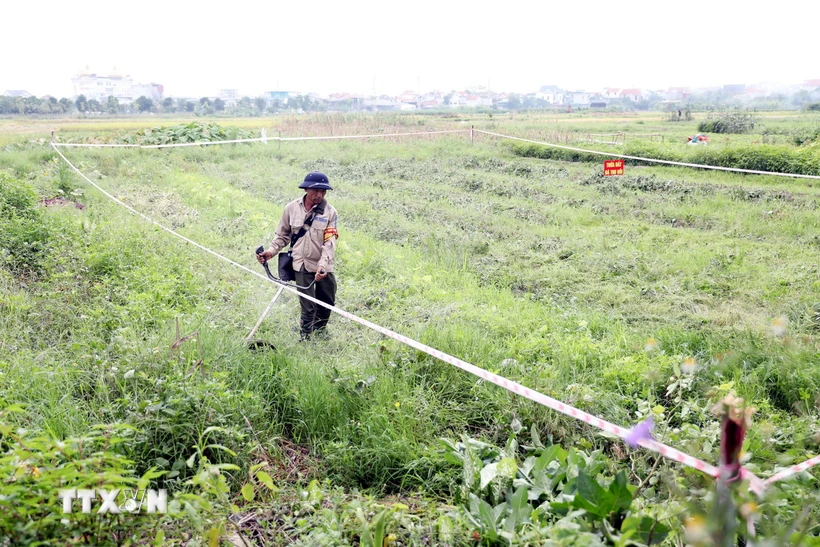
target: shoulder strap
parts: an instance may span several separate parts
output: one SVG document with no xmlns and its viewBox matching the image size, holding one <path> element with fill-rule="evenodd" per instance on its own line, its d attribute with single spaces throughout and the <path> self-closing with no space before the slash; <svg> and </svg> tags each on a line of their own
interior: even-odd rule
<svg viewBox="0 0 820 547">
<path fill-rule="evenodd" d="M 307 232 L 307 230 L 311 225 L 316 215 L 320 215 L 324 213 L 326 203 L 326 200 L 322 200 L 319 204 L 312 209 L 305 218 L 303 225 L 299 231 L 291 237 L 291 249 L 295 246 L 296 242 Z"/>
</svg>

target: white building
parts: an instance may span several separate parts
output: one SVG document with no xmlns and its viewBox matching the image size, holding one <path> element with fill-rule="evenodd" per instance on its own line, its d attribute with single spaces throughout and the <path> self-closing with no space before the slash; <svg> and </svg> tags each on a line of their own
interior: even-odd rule
<svg viewBox="0 0 820 547">
<path fill-rule="evenodd" d="M 238 89 L 220 89 L 219 95 L 218 97 L 224 102 L 226 106 L 230 107 L 235 106 L 238 102 L 240 98 Z"/>
<path fill-rule="evenodd" d="M 419 101 L 419 97 L 414 91 L 407 90 L 403 93 L 402 93 L 398 99 L 401 103 L 415 104 Z"/>
<path fill-rule="evenodd" d="M 643 90 L 636 88 L 629 88 L 621 90 L 620 94 L 620 98 L 630 100 L 636 102 L 646 99 L 648 96 Z"/>
<path fill-rule="evenodd" d="M 464 105 L 470 107 L 477 107 L 482 105 L 481 97 L 477 95 L 466 95 Z"/>
<path fill-rule="evenodd" d="M 134 84 L 131 89 L 132 101 L 142 96 L 143 96 L 155 102 L 160 101 L 163 96 L 163 85 L 152 83 L 150 84 Z"/>
<path fill-rule="evenodd" d="M 584 106 L 589 105 L 594 95 L 594 93 L 587 92 L 583 91 L 575 91 L 568 94 L 572 105 Z"/>
<path fill-rule="evenodd" d="M 449 106 L 453 107 L 464 106 L 467 104 L 466 101 L 467 94 L 464 92 L 454 92 L 450 95 Z"/>
<path fill-rule="evenodd" d="M 27 98 L 31 97 L 33 95 L 24 90 L 7 90 L 1 95 L 4 96 L 12 97 Z"/>
<path fill-rule="evenodd" d="M 535 95 L 537 99 L 543 100 L 551 104 L 563 104 L 565 95 L 564 91 L 554 85 L 547 85 L 541 87 Z"/>
<path fill-rule="evenodd" d="M 162 98 L 164 89 L 162 85 L 153 83 L 149 84 L 137 84 L 130 76 L 117 74 L 101 75 L 85 72 L 79 74 L 72 79 L 74 91 L 74 98 L 83 95 L 89 100 L 96 100 L 102 103 L 106 101 L 109 96 L 114 96 L 120 103 L 127 104 L 142 96 L 157 101 Z"/>
</svg>

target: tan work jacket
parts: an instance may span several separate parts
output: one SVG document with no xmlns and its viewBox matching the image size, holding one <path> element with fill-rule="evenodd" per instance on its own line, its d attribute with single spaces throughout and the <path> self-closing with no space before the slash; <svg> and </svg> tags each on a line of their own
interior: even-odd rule
<svg viewBox="0 0 820 547">
<path fill-rule="evenodd" d="M 303 264 L 308 272 L 316 273 L 321 267 L 328 272 L 334 272 L 335 252 L 335 244 L 338 237 L 337 226 L 338 216 L 335 208 L 325 201 L 324 213 L 316 216 L 304 235 L 297 242 L 292 252 L 294 270 L 299 272 Z M 289 248 L 292 236 L 299 232 L 310 212 L 304 210 L 304 196 L 287 204 L 277 228 L 269 250 L 275 258 L 279 252 Z"/>
</svg>

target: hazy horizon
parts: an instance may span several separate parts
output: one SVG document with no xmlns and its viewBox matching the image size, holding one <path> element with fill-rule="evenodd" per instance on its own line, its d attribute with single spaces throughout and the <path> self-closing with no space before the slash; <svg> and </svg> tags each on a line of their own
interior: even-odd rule
<svg viewBox="0 0 820 547">
<path fill-rule="evenodd" d="M 598 90 L 604 87 L 659 89 L 686 86 L 690 88 L 768 82 L 789 86 L 820 77 L 813 26 L 820 8 L 786 0 L 774 11 L 749 3 L 671 5 L 640 1 L 618 3 L 591 1 L 581 10 L 570 5 L 522 2 L 485 7 L 449 5 L 423 0 L 404 8 L 387 8 L 377 2 L 314 2 L 308 14 L 298 5 L 279 6 L 245 0 L 211 11 L 188 5 L 147 0 L 124 11 L 98 0 L 85 3 L 82 9 L 50 0 L 40 3 L 48 20 L 40 20 L 19 2 L 4 8 L 9 22 L 37 22 L 36 34 L 28 24 L 9 24 L 0 40 L 5 55 L 0 73 L 0 90 L 23 89 L 35 95 L 73 96 L 72 77 L 85 70 L 106 75 L 116 70 L 140 83 L 162 83 L 166 96 L 193 97 L 218 94 L 220 89 L 238 89 L 242 95 L 254 96 L 275 89 L 326 94 L 337 92 L 398 95 L 407 90 L 420 91 L 461 89 L 481 85 L 496 91 L 527 93 L 549 84 L 572 90 Z"/>
</svg>

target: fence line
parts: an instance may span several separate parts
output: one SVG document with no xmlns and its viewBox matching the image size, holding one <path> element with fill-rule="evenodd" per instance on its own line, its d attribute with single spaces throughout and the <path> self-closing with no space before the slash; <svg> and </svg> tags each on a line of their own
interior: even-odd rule
<svg viewBox="0 0 820 547">
<path fill-rule="evenodd" d="M 203 141 L 188 143 L 175 143 L 154 145 L 124 144 L 63 143 L 51 142 L 53 147 L 114 147 L 148 149 L 158 149 L 228 144 L 277 141 L 335 140 L 350 139 L 381 138 L 393 137 L 461 133 L 467 132 L 471 129 L 458 129 L 456 130 L 446 130 L 419 132 L 391 133 L 356 135 L 297 137 L 263 137 L 243 139 L 212 141 Z"/>
<path fill-rule="evenodd" d="M 51 142 L 53 147 L 110 147 L 154 149 L 201 146 L 227 144 L 278 141 L 338 140 L 395 137 L 463 133 L 479 133 L 500 138 L 513 140 L 572 151 L 592 154 L 601 156 L 621 158 L 644 162 L 686 167 L 752 174 L 820 180 L 820 176 L 725 167 L 706 164 L 700 164 L 634 156 L 610 152 L 591 150 L 518 137 L 477 129 L 466 129 L 443 130 L 420 132 L 393 133 L 354 135 L 299 137 L 265 137 L 216 141 L 205 141 L 190 143 L 178 143 L 154 145 L 121 144 L 65 143 Z M 591 135 L 602 136 L 621 135 L 621 140 L 625 138 L 626 133 L 602 134 L 587 133 L 587 141 Z"/>
</svg>

